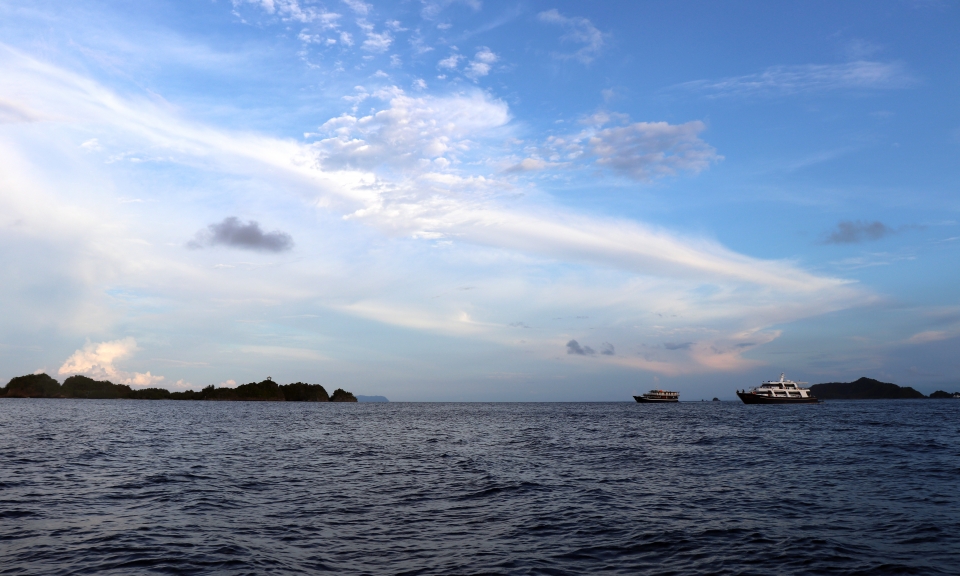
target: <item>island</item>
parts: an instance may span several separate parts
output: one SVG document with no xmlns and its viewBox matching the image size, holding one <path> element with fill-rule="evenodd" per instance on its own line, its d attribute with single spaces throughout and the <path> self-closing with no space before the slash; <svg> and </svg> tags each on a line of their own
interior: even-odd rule
<svg viewBox="0 0 960 576">
<path fill-rule="evenodd" d="M 14 377 L 0 391 L 0 397 L 17 398 L 66 398 L 99 399 L 165 400 L 276 401 L 311 402 L 359 402 L 352 393 L 339 388 L 330 396 L 322 385 L 298 382 L 281 385 L 268 378 L 260 382 L 248 383 L 233 388 L 208 386 L 199 391 L 172 392 L 161 388 L 134 389 L 124 384 L 115 384 L 106 380 L 97 380 L 81 375 L 70 376 L 62 384 L 45 373 Z"/>
<path fill-rule="evenodd" d="M 916 399 L 927 398 L 924 394 L 910 387 L 904 387 L 891 383 L 887 383 L 866 377 L 862 377 L 855 381 L 847 383 L 836 382 L 816 384 L 811 387 L 812 394 L 822 400 L 880 399 Z"/>
</svg>

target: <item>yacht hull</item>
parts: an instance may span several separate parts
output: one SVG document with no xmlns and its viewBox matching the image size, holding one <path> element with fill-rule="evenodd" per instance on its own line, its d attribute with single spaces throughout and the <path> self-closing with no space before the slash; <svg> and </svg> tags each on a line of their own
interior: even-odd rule
<svg viewBox="0 0 960 576">
<path fill-rule="evenodd" d="M 646 398 L 642 396 L 633 396 L 637 403 L 678 403 L 678 399 L 654 399 Z"/>
<path fill-rule="evenodd" d="M 816 404 L 820 402 L 816 397 L 796 398 L 771 397 L 745 392 L 737 392 L 738 397 L 746 404 Z"/>
</svg>

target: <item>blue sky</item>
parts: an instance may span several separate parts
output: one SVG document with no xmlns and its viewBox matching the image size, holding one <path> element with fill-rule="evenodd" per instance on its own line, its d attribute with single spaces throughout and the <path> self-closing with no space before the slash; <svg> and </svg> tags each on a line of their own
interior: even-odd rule
<svg viewBox="0 0 960 576">
<path fill-rule="evenodd" d="M 0 298 L 0 379 L 43 369 L 61 379 L 72 374 L 178 389 L 261 380 L 307 381 L 400 400 L 621 400 L 656 386 L 679 390 L 683 399 L 722 397 L 780 373 L 812 382 L 851 380 L 863 375 L 931 391 L 960 382 L 960 256 L 960 50 L 958 5 L 947 2 L 750 3 L 409 1 L 388 3 L 245 0 L 210 2 L 0 2 Z"/>
</svg>

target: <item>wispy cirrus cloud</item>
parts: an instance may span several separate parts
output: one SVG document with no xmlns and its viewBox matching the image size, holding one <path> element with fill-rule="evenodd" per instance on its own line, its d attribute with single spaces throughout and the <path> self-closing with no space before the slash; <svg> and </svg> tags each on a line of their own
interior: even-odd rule
<svg viewBox="0 0 960 576">
<path fill-rule="evenodd" d="M 597 56 L 604 44 L 604 34 L 589 19 L 581 17 L 570 17 L 562 15 L 556 8 L 538 13 L 537 17 L 540 22 L 556 25 L 563 28 L 567 31 L 560 39 L 565 42 L 570 42 L 583 45 L 573 53 L 554 53 L 555 57 L 562 59 L 575 59 L 585 64 L 589 64 Z"/>
<path fill-rule="evenodd" d="M 915 85 L 916 79 L 901 62 L 859 61 L 834 64 L 813 64 L 789 66 L 773 66 L 762 72 L 713 80 L 699 80 L 682 83 L 672 88 L 695 92 L 710 97 L 757 97 L 789 95 L 806 92 L 818 92 L 840 90 L 883 90 L 905 88 Z"/>
<path fill-rule="evenodd" d="M 179 259 L 206 258 L 207 251 L 164 253 L 161 241 L 134 244 L 151 258 L 132 258 L 124 234 L 105 227 L 84 232 L 109 235 L 89 245 L 124 246 L 123 250 L 104 250 L 105 269 L 114 270 L 111 282 L 154 286 L 176 300 L 193 291 L 230 293 L 227 302 L 310 302 L 312 306 L 385 324 L 511 345 L 517 334 L 507 324 L 520 316 L 542 325 L 559 310 L 589 307 L 590 317 L 607 317 L 612 327 L 594 337 L 626 347 L 640 332 L 617 325 L 642 324 L 654 308 L 676 310 L 677 325 L 711 325 L 710 337 L 699 338 L 695 348 L 648 360 L 624 353 L 596 355 L 596 360 L 666 373 L 743 368 L 743 348 L 736 344 L 769 342 L 779 334 L 772 325 L 854 305 L 870 298 L 847 281 L 811 273 L 791 262 L 759 259 L 739 254 L 709 239 L 689 237 L 638 221 L 577 213 L 539 197 L 518 201 L 513 184 L 486 170 L 483 160 L 498 153 L 511 130 L 508 104 L 480 90 L 415 98 L 394 87 L 371 96 L 380 108 L 367 116 L 340 115 L 324 124 L 319 140 L 305 142 L 226 130 L 185 119 L 152 101 L 119 96 L 90 79 L 7 50 L 0 71 L 17 92 L 1 89 L 0 97 L 43 113 L 56 111 L 79 144 L 97 136 L 104 147 L 120 141 L 164 151 L 171 164 L 202 167 L 203 171 L 268 183 L 256 202 L 277 202 L 273 182 L 284 181 L 299 192 L 285 200 L 298 206 L 291 214 L 326 214 L 355 233 L 355 242 L 370 243 L 371 234 L 386 238 L 403 238 L 402 246 L 415 252 L 404 259 L 396 251 L 343 274 L 336 282 L 319 282 L 312 267 L 249 277 L 249 281 L 233 285 L 210 275 L 236 269 L 191 266 Z M 422 296 L 452 264 L 467 261 L 481 263 L 484 278 L 498 278 L 496 290 L 473 290 L 427 303 Z M 594 123 L 580 139 L 581 154 L 591 158 L 616 158 L 616 152 L 605 153 L 602 145 L 619 136 Z M 657 136 L 659 128 L 639 125 L 627 136 L 669 143 L 700 133 L 697 126 Z M 558 334 L 525 331 L 526 346 L 546 359 L 556 355 Z M 96 162 L 92 152 L 73 146 L 76 158 L 110 175 L 115 166 Z M 326 248 L 313 246 L 298 233 L 299 250 L 320 257 Z M 581 269 L 584 280 L 550 272 L 560 265 Z M 77 282 L 97 283 L 103 275 L 85 270 L 77 272 Z M 25 195 L 0 194 L 4 206 L 20 206 Z M 142 272 L 152 257 L 157 277 Z M 225 227 L 232 231 L 250 225 L 238 221 Z M 20 161 L 9 165 L 14 174 L 22 173 Z M 73 118 L 84 118 L 83 128 L 74 128 Z M 639 143 L 637 157 L 650 153 Z M 643 333 L 653 340 L 658 327 Z M 25 189 L 20 183 L 0 190 Z M 682 163 L 668 170 L 686 170 Z M 635 126 L 625 121 L 612 127 Z M 385 293 L 384 284 L 398 287 Z"/>
</svg>

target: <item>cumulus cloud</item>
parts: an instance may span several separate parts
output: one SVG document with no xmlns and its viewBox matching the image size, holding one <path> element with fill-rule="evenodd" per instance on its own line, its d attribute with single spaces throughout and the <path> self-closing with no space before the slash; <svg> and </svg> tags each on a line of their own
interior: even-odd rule
<svg viewBox="0 0 960 576">
<path fill-rule="evenodd" d="M 164 376 L 155 376 L 150 373 L 125 372 L 114 366 L 114 362 L 127 357 L 139 349 L 134 338 L 129 337 L 124 339 L 98 343 L 86 343 L 83 348 L 75 351 L 63 364 L 58 371 L 58 375 L 69 375 L 80 374 L 96 379 L 105 379 L 120 384 L 125 384 L 133 386 L 145 386 L 154 385 L 164 380 Z"/>
<path fill-rule="evenodd" d="M 841 244 L 860 243 L 866 241 L 878 240 L 884 237 L 895 233 L 895 230 L 884 224 L 878 221 L 870 222 L 858 221 L 843 221 L 839 222 L 834 230 L 830 232 L 825 241 L 828 244 Z"/>
<path fill-rule="evenodd" d="M 556 8 L 538 13 L 538 19 L 542 22 L 561 26 L 568 31 L 560 40 L 582 44 L 583 46 L 573 53 L 558 53 L 554 56 L 565 59 L 575 59 L 585 64 L 590 63 L 601 49 L 604 43 L 604 34 L 593 25 L 589 19 L 581 17 L 565 17 Z"/>
<path fill-rule="evenodd" d="M 592 158 L 596 163 L 638 180 L 649 180 L 683 171 L 698 173 L 721 159 L 714 148 L 699 138 L 699 133 L 706 128 L 703 122 L 693 121 L 678 125 L 665 122 L 647 122 L 625 123 L 626 117 L 601 114 L 593 115 L 587 122 L 593 126 L 575 135 L 567 137 L 549 137 L 547 147 L 554 150 L 555 159 L 573 160 Z M 622 124 L 609 126 L 610 122 Z"/>
<path fill-rule="evenodd" d="M 593 355 L 597 352 L 588 346 L 582 346 L 575 340 L 571 340 L 566 344 L 567 354 L 580 355 Z"/>
<path fill-rule="evenodd" d="M 837 90 L 871 90 L 904 88 L 913 85 L 915 81 L 902 64 L 897 62 L 854 61 L 846 63 L 771 67 L 760 73 L 731 77 L 719 80 L 699 80 L 680 84 L 677 88 L 692 90 L 713 97 L 762 96 L 788 95 L 804 92 L 817 92 Z"/>
<path fill-rule="evenodd" d="M 467 66 L 464 74 L 469 77 L 475 80 L 481 77 L 488 75 L 491 69 L 492 65 L 498 61 L 499 57 L 487 47 L 481 47 Z"/>
<path fill-rule="evenodd" d="M 604 342 L 601 346 L 601 354 L 611 356 L 615 355 L 615 349 L 614 345 L 608 342 Z"/>
<path fill-rule="evenodd" d="M 246 0 L 245 3 L 257 6 L 268 14 L 279 16 L 282 20 L 306 23 L 318 23 L 327 28 L 336 27 L 340 14 L 329 12 L 309 6 L 303 7 L 298 0 Z M 245 2 L 241 0 L 233 0 L 235 7 Z"/>
<path fill-rule="evenodd" d="M 374 53 L 382 53 L 388 50 L 393 41 L 393 37 L 388 30 L 380 33 L 375 32 L 374 26 L 363 19 L 357 21 L 358 26 L 365 32 L 366 39 L 361 46 L 361 49 Z"/>
<path fill-rule="evenodd" d="M 464 58 L 461 54 L 453 53 L 448 57 L 443 59 L 438 62 L 438 67 L 442 69 L 453 70 L 457 69 L 459 62 Z"/>
<path fill-rule="evenodd" d="M 196 238 L 188 243 L 188 247 L 198 249 L 207 246 L 224 246 L 241 249 L 274 252 L 279 252 L 290 250 L 293 246 L 293 240 L 289 234 L 279 231 L 264 233 L 256 221 L 250 221 L 244 224 L 236 217 L 227 217 L 223 221 L 209 225 L 206 230 L 198 232 Z"/>
<path fill-rule="evenodd" d="M 381 53 L 388 50 L 393 41 L 393 37 L 389 33 L 389 32 L 377 33 L 371 31 L 366 34 L 366 38 L 361 48 L 368 51 L 376 53 Z"/>
<path fill-rule="evenodd" d="M 371 115 L 358 118 L 351 115 L 345 115 L 329 120 L 319 130 L 328 137 L 313 144 L 322 166 L 333 169 L 362 168 L 391 164 L 395 166 L 442 168 L 470 149 L 474 139 L 507 123 L 509 119 L 508 107 L 502 101 L 489 98 L 485 93 L 479 91 L 445 97 L 410 97 L 397 87 L 379 96 L 390 98 L 389 107 Z"/>
</svg>

